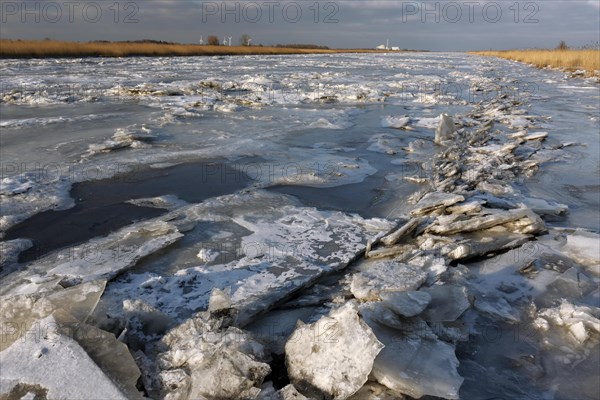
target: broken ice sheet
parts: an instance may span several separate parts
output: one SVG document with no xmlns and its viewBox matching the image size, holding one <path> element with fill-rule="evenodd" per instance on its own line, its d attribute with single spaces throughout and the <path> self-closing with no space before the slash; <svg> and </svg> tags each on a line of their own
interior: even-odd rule
<svg viewBox="0 0 600 400">
<path fill-rule="evenodd" d="M 386 134 L 378 134 L 369 139 L 370 145 L 368 148 L 369 151 L 391 155 L 397 154 L 402 148 L 403 143 L 402 139 L 392 135 Z"/>
<path fill-rule="evenodd" d="M 363 318 L 371 320 L 385 326 L 396 329 L 401 330 L 405 328 L 405 321 L 400 315 L 390 308 L 383 302 L 368 302 L 360 304 L 359 309 L 360 313 Z"/>
<path fill-rule="evenodd" d="M 294 168 L 280 172 L 273 173 L 271 172 L 259 174 L 256 177 L 260 187 L 267 187 L 281 185 L 288 185 L 323 188 L 328 188 L 361 183 L 368 177 L 376 173 L 377 169 L 370 165 L 368 161 L 361 157 L 351 158 L 347 156 L 342 156 L 338 153 L 326 151 L 316 154 L 314 149 L 306 149 L 298 147 L 292 152 L 288 152 L 286 161 L 287 165 L 292 165 Z"/>
<path fill-rule="evenodd" d="M 165 195 L 151 198 L 133 199 L 126 202 L 141 207 L 163 208 L 161 209 L 173 210 L 180 207 L 184 206 L 188 204 L 186 201 L 180 199 L 174 195 Z"/>
<path fill-rule="evenodd" d="M 227 243 L 239 243 L 238 258 L 228 263 L 197 266 L 183 269 L 170 276 L 136 270 L 125 275 L 111 284 L 104 299 L 109 314 L 117 316 L 121 313 L 123 300 L 129 298 L 139 299 L 176 319 L 186 318 L 208 306 L 208 299 L 213 288 L 231 287 L 231 297 L 234 307 L 239 309 L 238 324 L 243 325 L 251 321 L 253 317 L 329 272 L 341 269 L 365 250 L 367 241 L 384 235 L 393 228 L 393 223 L 380 219 L 365 219 L 361 216 L 297 206 L 294 200 L 286 196 L 258 190 L 215 198 L 199 204 L 189 206 L 162 217 L 177 219 L 176 224 L 206 221 L 223 220 L 233 222 L 236 227 L 226 239 Z M 215 243 L 223 243 L 221 232 L 214 232 L 218 238 L 208 240 Z"/>
<path fill-rule="evenodd" d="M 269 365 L 256 360 L 251 356 L 242 351 L 230 347 L 229 343 L 197 343 L 193 345 L 200 352 L 189 354 L 190 358 L 181 366 L 190 370 L 188 399 L 205 398 L 254 398 L 260 391 L 257 386 L 261 384 L 270 371 Z M 227 335 L 236 336 L 231 342 L 240 341 L 242 333 L 238 332 L 227 332 Z M 164 372 L 161 376 L 165 376 Z"/>
<path fill-rule="evenodd" d="M 512 306 L 514 302 L 528 297 L 533 299 L 538 307 L 546 307 L 554 305 L 565 296 L 583 301 L 586 296 L 597 286 L 597 278 L 588 272 L 591 268 L 576 263 L 570 256 L 571 250 L 565 247 L 564 240 L 553 231 L 552 234 L 539 237 L 537 241 L 526 243 L 522 246 L 488 259 L 469 264 L 469 268 L 476 273 L 478 279 L 472 283 L 482 293 L 495 294 L 501 294 Z M 525 274 L 518 272 L 524 269 L 531 270 L 530 274 Z M 591 264 L 590 259 L 581 257 L 586 260 Z"/>
<path fill-rule="evenodd" d="M 40 171 L 32 172 L 24 174 L 17 178 L 6 178 L 2 179 L 0 187 L 0 199 L 2 211 L 0 218 L 0 236 L 11 227 L 37 213 L 51 209 L 65 209 L 71 207 L 74 202 L 68 194 L 71 183 L 66 177 L 60 177 L 55 179 L 51 182 L 40 182 Z"/>
<path fill-rule="evenodd" d="M 553 201 L 549 201 L 544 199 L 532 198 L 524 198 L 522 204 L 524 207 L 532 209 L 536 213 L 543 216 L 563 216 L 568 213 L 568 206 L 563 204 L 558 203 Z"/>
<path fill-rule="evenodd" d="M 559 274 L 551 283 L 546 286 L 547 289 L 545 293 L 537 299 L 540 306 L 549 307 L 559 303 L 561 299 L 566 298 L 573 300 L 584 301 L 585 297 L 595 289 L 598 290 L 598 282 L 593 280 L 576 267 L 571 267 L 564 272 Z M 598 305 L 598 303 L 590 302 L 590 305 Z"/>
<path fill-rule="evenodd" d="M 161 397 L 172 399 L 178 398 L 187 399 L 207 398 L 212 399 L 233 399 L 254 398 L 261 392 L 260 387 L 271 369 L 267 363 L 269 356 L 267 349 L 250 334 L 234 327 L 224 328 L 223 324 L 228 317 L 225 312 L 221 321 L 217 321 L 210 312 L 202 312 L 167 333 L 160 342 L 164 350 L 158 357 L 158 364 L 162 389 Z"/>
</svg>

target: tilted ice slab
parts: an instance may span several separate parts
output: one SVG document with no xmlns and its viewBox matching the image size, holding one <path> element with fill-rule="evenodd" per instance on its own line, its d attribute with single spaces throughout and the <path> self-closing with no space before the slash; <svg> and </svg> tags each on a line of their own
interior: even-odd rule
<svg viewBox="0 0 600 400">
<path fill-rule="evenodd" d="M 313 396 L 337 399 L 346 399 L 360 389 L 367 380 L 375 359 L 384 346 L 379 342 L 369 327 L 358 317 L 358 308 L 355 303 L 349 302 L 309 326 L 299 322 L 294 333 L 285 345 L 286 355 L 286 362 L 291 380 L 297 388 L 306 394 Z"/>
<path fill-rule="evenodd" d="M 600 235 L 595 233 L 579 230 L 567 235 L 566 244 L 563 249 L 563 252 L 582 264 L 588 267 L 588 271 L 597 277 L 600 277 Z"/>
<path fill-rule="evenodd" d="M 414 208 L 410 213 L 411 216 L 418 216 L 425 215 L 436 210 L 446 207 L 449 207 L 457 203 L 465 200 L 463 196 L 450 193 L 440 192 L 432 192 L 427 194 L 421 198 Z"/>
<path fill-rule="evenodd" d="M 408 116 L 387 116 L 382 118 L 381 126 L 385 128 L 392 128 L 399 129 L 406 128 L 410 123 L 412 119 Z"/>
<path fill-rule="evenodd" d="M 93 239 L 80 245 L 69 248 L 65 251 L 61 250 L 50 253 L 39 261 L 28 265 L 27 270 L 7 276 L 7 281 L 12 282 L 17 279 L 33 280 L 54 277 L 62 278 L 72 284 L 99 279 L 111 279 L 135 265 L 137 261 L 146 256 L 173 243 L 183 236 L 173 224 L 159 220 L 152 220 L 128 226 L 105 237 Z"/>
<path fill-rule="evenodd" d="M 457 370 L 459 363 L 454 351 L 454 347 L 436 338 L 426 325 L 416 329 L 413 333 L 402 332 L 383 325 L 363 315 L 365 323 L 373 330 L 378 340 L 382 342 L 385 346 L 376 358 L 371 375 L 380 383 L 391 389 L 415 398 L 420 398 L 425 395 L 435 396 L 447 399 L 459 399 L 458 392 L 463 381 Z"/>
<path fill-rule="evenodd" d="M 427 291 L 407 291 L 405 292 L 385 292 L 380 294 L 380 296 L 386 306 L 396 313 L 405 317 L 412 317 L 421 313 L 431 301 L 432 297 Z"/>
<path fill-rule="evenodd" d="M 83 251 L 83 256 L 58 265 L 47 273 L 54 275 L 63 276 L 77 280 L 85 280 L 101 278 L 111 278 L 135 264 L 139 259 L 173 243 L 183 236 L 172 226 L 165 222 L 156 224 L 150 223 L 122 231 L 115 237 L 98 241 L 99 243 L 97 257 L 89 259 Z"/>
<path fill-rule="evenodd" d="M 368 148 L 369 151 L 386 154 L 393 155 L 398 153 L 402 149 L 403 143 L 402 139 L 396 136 L 388 134 L 377 134 L 369 139 L 370 144 Z"/>
<path fill-rule="evenodd" d="M 364 300 L 376 301 L 381 299 L 381 294 L 388 292 L 413 291 L 418 289 L 427 279 L 427 272 L 420 267 L 412 265 L 399 263 L 394 261 L 380 261 L 375 263 L 369 268 L 353 275 L 350 285 L 350 289 L 352 293 L 357 299 Z"/>
<path fill-rule="evenodd" d="M 119 389 L 92 360 L 80 345 L 73 339 L 61 333 L 54 317 L 50 316 L 42 320 L 26 334 L 27 340 L 21 340 L 14 343 L 4 351 L 0 352 L 0 363 L 3 367 L 0 379 L 0 395 L 7 395 L 18 385 L 25 386 L 30 385 L 47 390 L 47 397 L 54 399 L 80 399 L 89 398 L 122 399 L 128 398 Z"/>
<path fill-rule="evenodd" d="M 445 285 L 435 285 L 431 287 L 422 289 L 431 296 L 431 301 L 427 309 L 422 317 L 427 321 L 438 323 L 445 321 L 455 321 L 468 309 L 470 305 L 466 288 L 461 286 L 447 284 Z"/>
<path fill-rule="evenodd" d="M 4 276 L 0 295 L 3 299 L 21 296 L 48 294 L 60 289 L 64 286 L 71 286 L 96 280 L 110 280 L 132 267 L 141 259 L 173 243 L 183 236 L 174 225 L 158 219 L 132 224 L 105 237 L 97 238 L 70 248 L 58 250 L 50 253 L 38 261 L 28 264 L 20 270 Z"/>
<path fill-rule="evenodd" d="M 3 328 L 3 339 L 0 343 L 0 352 L 22 337 L 37 321 L 47 317 L 57 311 L 65 312 L 84 323 L 96 306 L 105 288 L 106 281 L 99 280 L 86 283 L 65 289 L 56 282 L 53 288 L 46 291 L 41 291 L 30 294 L 7 295 L 0 297 L 0 323 Z"/>
<path fill-rule="evenodd" d="M 136 399 L 141 397 L 136 387 L 140 372 L 126 345 L 118 340 L 113 334 L 87 324 L 87 319 L 96 307 L 106 285 L 106 281 L 94 281 L 64 289 L 55 281 L 54 288 L 50 284 L 43 288 L 41 292 L 0 297 L 0 323 L 2 327 L 3 339 L 0 343 L 0 358 L 5 357 L 10 360 L 12 354 L 29 349 L 33 351 L 40 345 L 40 352 L 33 353 L 31 360 L 23 359 L 25 363 L 29 361 L 33 373 L 13 379 L 13 365 L 6 365 L 4 376 L 10 376 L 8 380 L 0 385 L 7 384 L 8 390 L 16 384 L 20 387 L 38 385 L 49 390 L 55 385 L 65 380 L 64 373 L 69 367 L 49 369 L 42 376 L 35 372 L 40 365 L 47 366 L 54 363 L 53 359 L 79 345 L 96 365 L 89 363 L 77 364 L 80 368 L 88 368 L 79 372 L 78 376 L 93 374 L 97 366 L 125 393 L 127 398 Z M 77 342 L 65 339 L 57 341 L 52 338 L 52 331 L 56 330 Z M 47 354 L 51 354 L 54 358 L 39 360 Z M 45 348 L 47 339 L 51 344 L 52 349 Z M 17 370 L 25 366 L 18 364 Z M 69 357 L 62 361 L 69 362 Z"/>
<path fill-rule="evenodd" d="M 531 210 L 525 209 L 502 211 L 488 209 L 476 215 L 471 215 L 467 218 L 463 218 L 452 221 L 443 221 L 440 224 L 440 218 L 433 224 L 427 228 L 427 231 L 440 235 L 450 235 L 460 233 L 472 232 L 492 228 L 499 225 L 504 225 L 513 232 L 524 233 L 538 233 L 544 230 L 545 226 L 542 220 L 534 213 Z"/>
<path fill-rule="evenodd" d="M 137 126 L 133 125 L 125 128 L 118 128 L 112 138 L 100 144 L 93 144 L 89 145 L 88 155 L 91 155 L 129 147 L 135 148 L 138 147 L 142 147 L 156 138 L 151 132 L 151 129 L 144 125 L 142 126 Z"/>
<path fill-rule="evenodd" d="M 163 219 L 178 219 L 176 223 L 182 225 L 212 221 L 228 221 L 238 227 L 227 235 L 222 232 L 215 232 L 207 242 L 239 245 L 237 259 L 227 263 L 198 266 L 180 270 L 170 277 L 149 273 L 131 273 L 110 285 L 105 295 L 108 307 L 115 314 L 119 314 L 122 301 L 128 298 L 137 298 L 176 318 L 185 317 L 199 310 L 206 309 L 212 289 L 230 287 L 233 307 L 240 309 L 237 324 L 244 325 L 254 316 L 303 287 L 312 283 L 324 274 L 343 268 L 364 251 L 368 240 L 383 236 L 395 226 L 390 221 L 379 219 L 365 219 L 359 216 L 298 206 L 287 196 L 260 191 L 253 191 L 219 197 L 169 213 Z"/>
</svg>

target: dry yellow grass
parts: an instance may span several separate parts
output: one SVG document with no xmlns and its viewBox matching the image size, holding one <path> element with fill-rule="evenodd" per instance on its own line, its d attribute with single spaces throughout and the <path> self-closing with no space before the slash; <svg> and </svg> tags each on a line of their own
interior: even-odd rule
<svg viewBox="0 0 600 400">
<path fill-rule="evenodd" d="M 360 49 L 304 49 L 275 47 L 219 46 L 174 44 L 142 43 L 119 42 L 101 43 L 96 42 L 84 43 L 79 42 L 43 41 L 0 40 L 0 58 L 39 58 L 62 57 L 92 57 L 96 56 L 113 57 L 142 56 L 192 56 L 215 55 L 265 55 L 288 54 L 322 54 L 347 53 L 380 52 L 380 50 Z"/>
<path fill-rule="evenodd" d="M 510 50 L 506 51 L 490 51 L 474 52 L 474 54 L 499 57 L 530 64 L 540 68 L 550 67 L 563 69 L 567 71 L 585 70 L 587 76 L 600 76 L 600 50 Z"/>
</svg>

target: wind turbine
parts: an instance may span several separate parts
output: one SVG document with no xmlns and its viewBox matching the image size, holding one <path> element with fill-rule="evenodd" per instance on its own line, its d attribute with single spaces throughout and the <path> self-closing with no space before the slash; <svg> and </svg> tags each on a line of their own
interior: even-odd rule
<svg viewBox="0 0 600 400">
<path fill-rule="evenodd" d="M 223 45 L 227 46 L 228 42 L 227 41 L 227 37 L 224 37 L 223 44 Z"/>
<path fill-rule="evenodd" d="M 387 39 L 386 42 L 386 50 L 389 50 L 389 39 Z"/>
<path fill-rule="evenodd" d="M 251 46 L 252 39 L 250 37 L 247 41 L 247 46 Z"/>
<path fill-rule="evenodd" d="M 202 34 L 199 41 L 200 46 L 201 45 L 205 44 L 204 43 Z"/>
<path fill-rule="evenodd" d="M 229 41 L 228 42 L 230 47 L 231 45 L 232 37 L 228 37 Z"/>
</svg>

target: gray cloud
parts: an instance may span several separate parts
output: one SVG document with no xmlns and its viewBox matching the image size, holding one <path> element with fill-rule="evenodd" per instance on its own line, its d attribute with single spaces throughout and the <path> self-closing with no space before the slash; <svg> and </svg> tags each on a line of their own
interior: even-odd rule
<svg viewBox="0 0 600 400">
<path fill-rule="evenodd" d="M 258 0 L 254 1 L 195 1 L 161 0 L 135 1 L 117 0 L 79 1 L 75 0 L 33 1 L 22 2 L 1 0 L 2 21 L 0 32 L 2 38 L 38 39 L 49 37 L 54 39 L 84 41 L 101 39 L 110 40 L 132 40 L 145 38 L 190 43 L 197 42 L 201 35 L 205 38 L 210 35 L 234 37 L 233 42 L 237 43 L 241 34 L 249 34 L 255 44 L 296 43 L 312 43 L 337 47 L 373 47 L 389 39 L 391 44 L 405 48 L 439 50 L 499 49 L 537 47 L 554 47 L 561 39 L 574 46 L 581 46 L 598 40 L 600 33 L 600 2 L 596 0 L 566 1 L 519 1 L 517 8 L 514 1 L 465 0 L 457 1 L 287 1 Z"/>
</svg>

